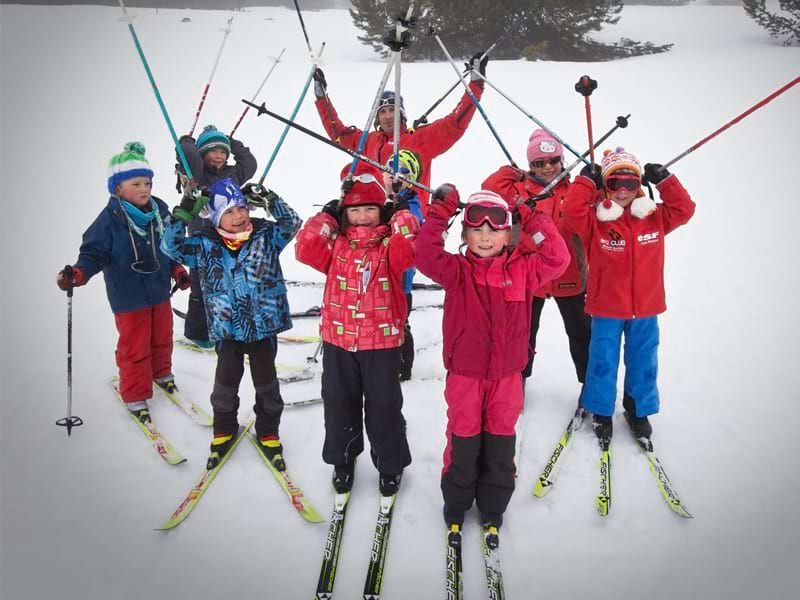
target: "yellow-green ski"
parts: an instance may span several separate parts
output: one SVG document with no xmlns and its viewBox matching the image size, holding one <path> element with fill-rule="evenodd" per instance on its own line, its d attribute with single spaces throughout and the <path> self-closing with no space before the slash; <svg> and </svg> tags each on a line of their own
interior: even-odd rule
<svg viewBox="0 0 800 600">
<path fill-rule="evenodd" d="M 600 446 L 601 454 L 599 462 L 599 472 L 600 478 L 599 493 L 596 499 L 596 505 L 598 513 L 602 516 L 607 516 L 609 512 L 611 499 L 611 463 L 610 438 L 599 438 L 598 441 Z"/>
</svg>

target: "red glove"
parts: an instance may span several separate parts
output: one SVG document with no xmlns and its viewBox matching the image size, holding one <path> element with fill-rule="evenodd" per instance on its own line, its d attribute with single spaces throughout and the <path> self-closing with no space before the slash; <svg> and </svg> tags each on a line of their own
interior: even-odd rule
<svg viewBox="0 0 800 600">
<path fill-rule="evenodd" d="M 86 283 L 86 277 L 83 271 L 77 267 L 67 266 L 58 273 L 57 278 L 57 284 L 60 289 L 66 291 L 70 288 L 82 286 Z"/>
<path fill-rule="evenodd" d="M 175 282 L 179 290 L 184 290 L 189 289 L 191 285 L 191 280 L 189 275 L 185 268 L 181 265 L 177 265 L 173 270 L 171 274 L 172 278 Z"/>
<path fill-rule="evenodd" d="M 458 208 L 460 197 L 456 187 L 452 184 L 443 184 L 435 189 L 432 196 L 432 202 L 428 210 L 428 215 L 432 214 L 445 220 L 449 220 L 456 212 Z"/>
</svg>

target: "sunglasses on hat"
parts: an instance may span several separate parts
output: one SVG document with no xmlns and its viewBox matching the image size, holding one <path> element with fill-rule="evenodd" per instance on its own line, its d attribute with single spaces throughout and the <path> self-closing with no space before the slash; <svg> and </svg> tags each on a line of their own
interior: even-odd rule
<svg viewBox="0 0 800 600">
<path fill-rule="evenodd" d="M 633 175 L 627 176 L 612 176 L 607 179 L 605 185 L 609 191 L 616 191 L 620 189 L 625 189 L 629 191 L 636 191 L 641 186 L 640 177 Z"/>
<path fill-rule="evenodd" d="M 477 228 L 481 227 L 484 223 L 488 223 L 491 228 L 497 230 L 504 230 L 511 227 L 511 213 L 505 209 L 493 203 L 481 202 L 469 203 L 465 206 L 462 222 L 470 227 Z"/>
<path fill-rule="evenodd" d="M 554 166 L 562 162 L 562 156 L 557 157 L 538 159 L 530 162 L 530 165 L 535 168 L 542 168 L 549 164 Z"/>
</svg>

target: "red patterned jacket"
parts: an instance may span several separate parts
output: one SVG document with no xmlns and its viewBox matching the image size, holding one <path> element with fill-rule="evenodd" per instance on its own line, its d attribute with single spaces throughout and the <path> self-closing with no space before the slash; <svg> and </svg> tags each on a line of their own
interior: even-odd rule
<svg viewBox="0 0 800 600">
<path fill-rule="evenodd" d="M 583 243 L 578 235 L 567 226 L 562 214 L 566 195 L 571 186 L 569 179 L 565 177 L 552 191 L 552 196 L 536 201 L 536 209 L 545 213 L 553 220 L 566 243 L 570 254 L 570 262 L 566 270 L 561 276 L 546 283 L 535 291 L 534 295 L 540 298 L 577 296 L 584 291 L 586 282 L 586 263 Z M 518 196 L 526 200 L 542 191 L 544 186 L 507 164 L 488 177 L 482 184 L 482 188 L 499 194 L 512 206 L 516 205 Z"/>
<path fill-rule="evenodd" d="M 349 351 L 397 348 L 403 344 L 407 308 L 402 282 L 403 272 L 414 264 L 414 248 L 419 226 L 415 217 L 407 210 L 400 210 L 392 217 L 389 223 L 372 227 L 348 227 L 340 234 L 338 224 L 332 216 L 321 212 L 310 219 L 297 235 L 295 248 L 297 260 L 327 275 L 324 292 L 320 331 L 323 340 Z"/>
<path fill-rule="evenodd" d="M 563 215 L 584 240 L 590 266 L 585 309 L 588 314 L 602 317 L 624 319 L 653 316 L 666 311 L 664 280 L 664 236 L 689 221 L 696 206 L 675 175 L 671 175 L 656 186 L 664 202 L 656 204 L 656 211 L 643 219 L 634 217 L 627 206 L 620 218 L 612 221 L 598 221 L 594 201 L 596 190 L 594 183 L 586 177 L 577 177 L 568 195 Z"/>
<path fill-rule="evenodd" d="M 417 244 L 417 269 L 444 287 L 445 293 L 443 325 L 444 351 L 444 366 L 449 372 L 484 380 L 496 380 L 515 372 L 520 373 L 527 364 L 533 291 L 547 281 L 559 276 L 568 265 L 569 255 L 566 245 L 550 218 L 541 213 L 533 213 L 525 206 L 521 237 L 525 238 L 511 253 L 505 252 L 496 258 L 480 259 L 467 250 L 466 255 L 448 253 L 444 248 L 443 232 L 447 229 L 447 220 L 431 211 L 421 229 Z"/>
</svg>

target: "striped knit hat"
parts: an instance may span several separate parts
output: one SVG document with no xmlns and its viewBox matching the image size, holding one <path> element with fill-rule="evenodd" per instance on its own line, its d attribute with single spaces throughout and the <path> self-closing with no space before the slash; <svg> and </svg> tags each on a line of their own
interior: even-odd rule
<svg viewBox="0 0 800 600">
<path fill-rule="evenodd" d="M 108 166 L 108 178 L 107 183 L 109 193 L 114 194 L 117 186 L 124 181 L 130 179 L 137 177 L 147 177 L 152 180 L 154 174 L 148 162 L 145 157 L 145 146 L 140 142 L 129 142 L 125 144 L 123 152 L 112 157 Z"/>
<path fill-rule="evenodd" d="M 213 125 L 207 125 L 197 139 L 196 146 L 201 156 L 216 148 L 223 148 L 226 152 L 229 156 L 231 151 L 229 138 L 225 134 L 220 131 Z"/>
<path fill-rule="evenodd" d="M 614 151 L 608 150 L 605 151 L 601 162 L 601 171 L 604 183 L 611 174 L 617 171 L 629 171 L 641 177 L 642 170 L 641 165 L 637 158 L 633 154 L 626 152 L 623 147 L 619 146 Z"/>
</svg>

